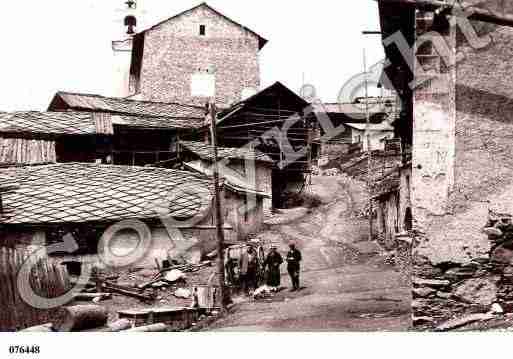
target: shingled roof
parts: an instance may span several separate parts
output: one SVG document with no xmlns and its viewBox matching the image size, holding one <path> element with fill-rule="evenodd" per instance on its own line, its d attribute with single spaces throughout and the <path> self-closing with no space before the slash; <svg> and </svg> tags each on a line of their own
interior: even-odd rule
<svg viewBox="0 0 513 359">
<path fill-rule="evenodd" d="M 54 97 L 49 107 L 49 111 L 61 111 L 70 110 L 100 112 L 104 112 L 136 116 L 173 118 L 188 119 L 199 119 L 203 120 L 205 117 L 205 110 L 203 107 L 174 103 L 169 103 L 140 101 L 118 98 L 106 97 L 98 95 L 63 92 L 58 92 Z"/>
<path fill-rule="evenodd" d="M 15 177 L 18 189 L 2 196 L 5 211 L 0 223 L 7 224 L 28 224 L 37 225 L 70 223 L 109 222 L 127 219 L 147 219 L 158 218 L 157 208 L 169 208 L 169 215 L 175 218 L 190 218 L 198 214 L 210 203 L 212 196 L 210 182 L 187 172 L 157 168 L 151 168 L 72 163 L 0 169 L 0 177 Z"/>
<path fill-rule="evenodd" d="M 192 118 L 191 119 L 171 118 L 154 117 L 134 116 L 127 116 L 121 115 L 119 116 L 113 116 L 112 121 L 114 125 L 136 128 L 153 129 L 198 129 L 205 126 L 204 120 Z"/>
<path fill-rule="evenodd" d="M 101 127 L 97 126 L 101 114 L 73 112 L 38 112 L 32 111 L 30 112 L 22 112 L 0 113 L 0 133 L 22 133 L 41 134 L 64 135 L 88 135 L 100 133 L 108 134 L 112 134 L 112 128 Z"/>
<path fill-rule="evenodd" d="M 372 197 L 375 199 L 384 196 L 388 194 L 399 190 L 400 186 L 400 167 L 395 168 L 389 173 L 383 177 L 375 181 L 371 189 Z"/>
<path fill-rule="evenodd" d="M 272 163 L 273 161 L 269 156 L 257 150 L 251 150 L 247 148 L 234 148 L 218 147 L 218 159 L 245 159 L 252 160 L 260 162 L 267 162 Z M 187 150 L 197 155 L 200 159 L 206 160 L 213 161 L 213 146 L 204 143 L 198 142 L 193 142 L 181 141 L 180 144 Z"/>
</svg>

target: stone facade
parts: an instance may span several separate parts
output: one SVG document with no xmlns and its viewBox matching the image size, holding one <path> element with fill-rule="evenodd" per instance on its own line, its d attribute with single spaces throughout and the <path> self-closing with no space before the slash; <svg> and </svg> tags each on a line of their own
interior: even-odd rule
<svg viewBox="0 0 513 359">
<path fill-rule="evenodd" d="M 509 80 L 512 68 L 513 29 L 475 22 L 481 41 L 491 39 L 489 45 L 479 50 L 471 49 L 467 43 L 460 42 L 453 54 L 461 59 L 453 69 L 445 72 L 445 77 L 437 79 L 442 84 L 429 94 L 423 89 L 415 93 L 414 116 L 415 120 L 413 166 L 414 217 L 417 223 L 413 252 L 413 300 L 414 324 L 419 328 L 430 328 L 447 319 L 464 314 L 489 311 L 492 304 L 498 303 L 506 310 L 513 310 L 510 274 L 513 270 L 510 252 L 510 221 L 513 210 L 511 206 L 513 195 L 513 151 L 511 147 L 513 124 L 511 117 L 513 100 L 513 87 Z M 448 34 L 455 34 L 452 28 Z M 494 6 L 498 1 L 490 1 Z"/>
<path fill-rule="evenodd" d="M 204 4 L 151 28 L 143 33 L 144 41 L 142 54 L 133 56 L 142 56 L 140 72 L 131 85 L 142 100 L 162 102 L 174 102 L 204 105 L 207 98 L 195 95 L 192 90 L 193 82 L 195 87 L 208 87 L 211 80 L 215 79 L 215 97 L 218 104 L 227 105 L 240 101 L 244 90 L 250 88 L 256 91 L 260 87 L 259 62 L 258 55 L 262 39 L 254 33 L 223 16 Z M 204 25 L 204 35 L 200 35 L 200 29 Z"/>
<path fill-rule="evenodd" d="M 225 203 L 224 207 L 227 224 L 234 228 L 233 234 L 234 240 L 247 240 L 252 235 L 254 235 L 261 231 L 264 225 L 263 198 L 261 197 L 246 197 L 245 194 L 241 194 L 225 191 Z"/>
</svg>

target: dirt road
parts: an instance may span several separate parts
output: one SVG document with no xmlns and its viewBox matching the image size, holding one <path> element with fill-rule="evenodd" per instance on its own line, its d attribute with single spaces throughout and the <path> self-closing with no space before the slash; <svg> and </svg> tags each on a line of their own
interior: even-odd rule
<svg viewBox="0 0 513 359">
<path fill-rule="evenodd" d="M 288 240 L 294 239 L 302 251 L 304 259 L 302 265 L 301 284 L 304 288 L 298 292 L 290 292 L 290 281 L 283 267 L 282 286 L 286 288 L 271 299 L 262 301 L 243 301 L 235 305 L 230 314 L 215 324 L 210 330 L 221 331 L 401 331 L 409 329 L 411 315 L 410 310 L 411 297 L 409 288 L 401 284 L 399 274 L 392 265 L 387 264 L 378 247 L 367 240 L 368 222 L 350 216 L 351 208 L 362 206 L 365 200 L 365 194 L 356 184 L 341 183 L 337 177 L 316 177 L 311 191 L 322 196 L 324 204 L 293 223 L 275 224 L 267 231 L 261 234 L 260 238 L 280 243 L 280 253 L 286 253 Z"/>
</svg>

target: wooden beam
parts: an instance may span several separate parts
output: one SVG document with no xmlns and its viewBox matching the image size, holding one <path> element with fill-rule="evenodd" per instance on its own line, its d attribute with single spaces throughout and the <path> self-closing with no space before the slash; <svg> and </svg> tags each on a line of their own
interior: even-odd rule
<svg viewBox="0 0 513 359">
<path fill-rule="evenodd" d="M 462 9 L 471 14 L 468 18 L 470 20 L 474 20 L 496 24 L 497 25 L 513 27 L 513 16 L 481 8 L 476 7 L 466 3 L 460 3 Z M 407 6 L 411 6 L 424 11 L 436 11 L 441 9 L 451 11 L 455 8 L 453 5 L 449 3 L 437 0 L 376 0 L 383 4 L 401 4 Z"/>
</svg>

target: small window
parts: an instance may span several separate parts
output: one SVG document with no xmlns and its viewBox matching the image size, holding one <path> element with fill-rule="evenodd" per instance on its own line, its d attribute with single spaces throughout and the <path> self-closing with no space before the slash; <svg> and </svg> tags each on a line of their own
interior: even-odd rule
<svg viewBox="0 0 513 359">
<path fill-rule="evenodd" d="M 200 34 L 201 36 L 205 36 L 206 34 L 206 26 L 204 25 L 200 25 Z"/>
</svg>

